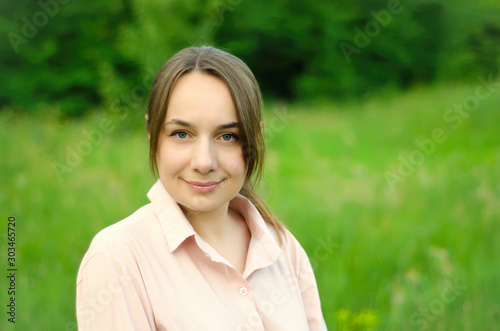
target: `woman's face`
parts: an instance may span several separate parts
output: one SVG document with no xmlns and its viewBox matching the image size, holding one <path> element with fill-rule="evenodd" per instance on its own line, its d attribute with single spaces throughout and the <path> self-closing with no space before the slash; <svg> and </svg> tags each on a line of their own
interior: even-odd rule
<svg viewBox="0 0 500 331">
<path fill-rule="evenodd" d="M 167 191 L 174 199 L 178 203 L 189 212 L 208 212 L 215 211 L 222 207 L 227 207 L 228 202 L 238 194 L 245 180 L 246 169 L 239 137 L 238 120 L 234 104 L 228 88 L 222 80 L 213 76 L 197 72 L 192 72 L 182 76 L 175 85 L 168 102 L 166 117 L 158 142 L 157 161 L 160 179 Z"/>
</svg>

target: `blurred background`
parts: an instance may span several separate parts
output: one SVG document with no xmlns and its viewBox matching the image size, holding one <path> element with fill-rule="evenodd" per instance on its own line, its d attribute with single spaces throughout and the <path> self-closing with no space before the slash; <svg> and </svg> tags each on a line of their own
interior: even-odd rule
<svg viewBox="0 0 500 331">
<path fill-rule="evenodd" d="M 76 272 L 93 236 L 101 229 L 124 218 L 149 201 L 145 195 L 155 180 L 149 172 L 144 117 L 149 90 L 160 66 L 177 51 L 188 46 L 212 45 L 227 50 L 244 60 L 255 73 L 265 96 L 265 123 L 268 154 L 260 190 L 277 215 L 297 237 L 309 255 L 318 282 L 325 319 L 330 330 L 500 330 L 500 241 L 494 239 L 500 231 L 500 3 L 496 1 L 370 0 L 350 1 L 260 0 L 158 1 L 120 0 L 81 2 L 68 0 L 0 1 L 0 144 L 0 208 L 5 226 L 0 234 L 3 270 L 7 270 L 7 218 L 16 217 L 16 324 L 11 324 L 3 312 L 1 330 L 76 330 L 75 303 Z M 2 307 L 8 303 L 8 280 L 4 275 L 0 280 Z"/>
</svg>

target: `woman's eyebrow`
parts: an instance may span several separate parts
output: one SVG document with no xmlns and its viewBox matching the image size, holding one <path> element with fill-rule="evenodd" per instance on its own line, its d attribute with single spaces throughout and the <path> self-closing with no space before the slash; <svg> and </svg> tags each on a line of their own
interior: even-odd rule
<svg viewBox="0 0 500 331">
<path fill-rule="evenodd" d="M 231 122 L 231 123 L 220 125 L 218 128 L 219 130 L 231 128 L 239 128 L 239 123 L 237 122 Z"/>
<path fill-rule="evenodd" d="M 177 119 L 173 119 L 165 123 L 165 125 L 171 124 L 175 124 L 187 127 L 192 127 L 192 124 L 189 123 L 185 121 Z M 221 130 L 231 128 L 239 128 L 239 123 L 237 122 L 230 122 L 232 123 L 223 124 L 217 127 L 218 130 Z"/>
<path fill-rule="evenodd" d="M 182 126 L 191 127 L 193 126 L 189 123 L 181 120 L 175 119 L 173 119 L 165 123 L 165 125 L 172 124 L 177 124 Z"/>
</svg>

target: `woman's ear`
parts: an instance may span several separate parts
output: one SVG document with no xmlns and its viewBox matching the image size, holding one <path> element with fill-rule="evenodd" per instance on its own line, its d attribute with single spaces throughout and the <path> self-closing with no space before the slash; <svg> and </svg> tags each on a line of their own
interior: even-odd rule
<svg viewBox="0 0 500 331">
<path fill-rule="evenodd" d="M 145 115 L 146 125 L 148 125 L 148 122 L 149 118 L 147 114 Z M 149 129 L 147 135 L 148 135 L 148 139 L 150 140 L 150 136 Z"/>
<path fill-rule="evenodd" d="M 264 125 L 262 120 L 260 123 L 260 127 L 261 131 L 263 131 L 263 127 Z"/>
</svg>

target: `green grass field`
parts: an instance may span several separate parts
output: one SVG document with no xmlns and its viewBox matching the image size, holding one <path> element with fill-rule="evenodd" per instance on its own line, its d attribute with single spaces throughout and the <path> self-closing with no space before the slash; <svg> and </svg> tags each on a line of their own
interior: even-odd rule
<svg viewBox="0 0 500 331">
<path fill-rule="evenodd" d="M 500 88 L 481 100 L 475 97 L 476 85 L 415 89 L 403 95 L 386 95 L 357 103 L 309 105 L 267 106 L 266 120 L 268 149 L 266 169 L 260 189 L 272 208 L 299 240 L 308 252 L 316 274 L 325 318 L 330 330 L 500 330 L 500 240 L 494 239 L 500 232 Z M 145 195 L 154 181 L 149 171 L 147 142 L 140 112 L 127 114 L 127 119 L 111 118 L 112 128 L 99 126 L 107 115 L 101 112 L 79 121 L 59 121 L 43 115 L 32 118 L 5 111 L 0 113 L 1 181 L 0 204 L 4 225 L 0 234 L 2 254 L 2 275 L 7 273 L 7 217 L 15 216 L 17 224 L 16 325 L 7 322 L 7 277 L 0 277 L 2 316 L 0 330 L 75 330 L 75 279 L 79 264 L 93 236 L 101 229 L 127 216 L 148 201 Z M 88 155 L 68 159 L 68 148 Z M 465 107 L 461 114 L 448 112 L 455 103 Z M 54 169 L 55 161 L 67 168 Z"/>
</svg>

